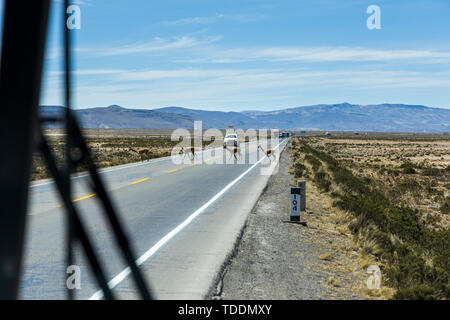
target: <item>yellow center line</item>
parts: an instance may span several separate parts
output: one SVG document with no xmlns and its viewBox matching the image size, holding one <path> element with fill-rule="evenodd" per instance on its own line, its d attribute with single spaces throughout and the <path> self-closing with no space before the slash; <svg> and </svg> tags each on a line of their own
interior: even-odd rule
<svg viewBox="0 0 450 320">
<path fill-rule="evenodd" d="M 72 200 L 73 203 L 78 202 L 83 200 L 88 199 L 92 197 L 96 196 L 95 192 L 94 194 L 89 195 L 79 198 Z M 60 208 L 64 206 L 62 205 L 57 206 Z"/>
<path fill-rule="evenodd" d="M 135 181 L 130 184 L 134 184 L 132 185 L 136 184 L 149 180 L 149 178 L 145 178 L 137 181 Z"/>
<path fill-rule="evenodd" d="M 89 195 L 79 198 L 71 201 L 73 202 L 77 202 L 88 199 L 92 197 L 96 196 L 95 192 L 94 194 Z M 136 184 L 149 180 L 149 178 L 146 178 L 132 182 L 131 183 L 132 185 Z M 187 166 L 181 168 L 172 170 L 167 172 L 168 174 L 173 173 L 185 168 L 187 168 Z M 209 162 L 220 158 L 222 157 L 218 156 L 203 161 L 205 162 Z M 189 167 L 191 167 L 199 165 L 200 164 L 193 164 L 195 163 L 189 165 Z M 58 207 L 63 207 L 63 205 L 59 205 Z"/>
<path fill-rule="evenodd" d="M 85 196 L 71 201 L 73 202 L 77 202 L 93 197 L 97 195 L 95 193 L 87 196 Z"/>
</svg>

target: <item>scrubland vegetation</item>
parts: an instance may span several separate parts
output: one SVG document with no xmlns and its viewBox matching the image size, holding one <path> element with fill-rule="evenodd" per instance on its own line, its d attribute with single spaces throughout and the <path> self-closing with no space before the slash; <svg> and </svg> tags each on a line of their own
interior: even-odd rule
<svg viewBox="0 0 450 320">
<path fill-rule="evenodd" d="M 333 198 L 333 206 L 352 215 L 347 224 L 347 231 L 353 235 L 354 242 L 360 253 L 375 262 L 382 270 L 384 286 L 395 289 L 395 293 L 388 298 L 398 299 L 450 299 L 450 195 L 450 140 L 353 139 L 295 138 L 292 143 L 291 157 L 292 172 L 297 179 L 303 178 L 313 183 L 325 194 Z"/>
<path fill-rule="evenodd" d="M 91 150 L 95 160 L 96 165 L 101 168 L 148 160 L 155 158 L 170 156 L 173 147 L 175 147 L 180 141 L 171 141 L 171 130 L 93 130 L 87 131 L 87 142 Z M 65 156 L 65 145 L 64 136 L 58 133 L 51 132 L 48 136 L 50 145 L 53 150 L 58 162 L 62 163 Z M 49 177 L 44 160 L 37 152 L 34 157 L 32 179 L 34 180 L 43 179 Z M 145 154 L 140 154 L 134 151 L 130 150 L 130 148 L 137 150 L 140 148 L 148 148 L 149 152 Z M 202 145 L 207 146 L 212 141 L 204 141 Z M 77 171 L 83 171 L 87 168 L 80 166 Z"/>
</svg>

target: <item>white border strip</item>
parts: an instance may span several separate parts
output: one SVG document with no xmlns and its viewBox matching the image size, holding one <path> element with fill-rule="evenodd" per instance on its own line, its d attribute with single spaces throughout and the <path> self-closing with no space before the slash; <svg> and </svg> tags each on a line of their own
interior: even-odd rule
<svg viewBox="0 0 450 320">
<path fill-rule="evenodd" d="M 199 215 L 218 199 L 225 193 L 234 185 L 245 176 L 254 168 L 261 162 L 266 158 L 262 157 L 261 159 L 254 164 L 237 178 L 229 184 L 212 198 L 188 217 L 188 218 L 161 239 L 153 246 L 140 257 L 136 260 L 136 264 L 139 266 L 147 260 L 172 238 L 179 232 L 189 224 Z M 112 289 L 122 282 L 131 272 L 131 268 L 127 267 L 113 278 L 108 284 L 109 288 Z M 88 300 L 100 300 L 103 296 L 103 291 L 98 289 Z M 288 140 L 288 139 L 279 143 L 274 149 L 277 149 L 283 142 Z"/>
</svg>

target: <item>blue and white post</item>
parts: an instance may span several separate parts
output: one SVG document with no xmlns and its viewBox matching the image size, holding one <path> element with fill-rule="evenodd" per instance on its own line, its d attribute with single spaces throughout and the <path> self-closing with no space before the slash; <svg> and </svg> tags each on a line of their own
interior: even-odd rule
<svg viewBox="0 0 450 320">
<path fill-rule="evenodd" d="M 291 211 L 290 212 L 290 221 L 293 222 L 300 222 L 300 213 L 301 193 L 301 188 L 296 187 L 292 187 L 291 189 L 290 204 Z"/>
</svg>

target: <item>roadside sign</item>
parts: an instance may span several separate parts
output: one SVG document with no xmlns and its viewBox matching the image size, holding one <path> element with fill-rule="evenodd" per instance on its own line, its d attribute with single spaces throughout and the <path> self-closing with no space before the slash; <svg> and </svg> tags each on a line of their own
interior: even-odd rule
<svg viewBox="0 0 450 320">
<path fill-rule="evenodd" d="M 290 219 L 292 221 L 300 221 L 300 211 L 301 193 L 301 189 L 297 187 L 292 187 L 291 189 L 291 193 L 290 204 L 291 202 L 290 208 L 291 206 Z"/>
</svg>

